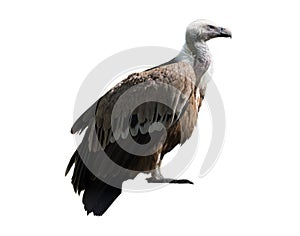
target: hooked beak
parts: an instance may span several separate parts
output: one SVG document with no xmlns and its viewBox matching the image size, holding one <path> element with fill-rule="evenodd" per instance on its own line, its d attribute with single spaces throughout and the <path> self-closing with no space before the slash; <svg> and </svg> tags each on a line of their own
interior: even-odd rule
<svg viewBox="0 0 300 236">
<path fill-rule="evenodd" d="M 226 37 L 227 38 L 228 37 L 232 38 L 232 34 L 230 30 L 225 28 L 220 27 L 219 30 L 219 37 Z"/>
</svg>

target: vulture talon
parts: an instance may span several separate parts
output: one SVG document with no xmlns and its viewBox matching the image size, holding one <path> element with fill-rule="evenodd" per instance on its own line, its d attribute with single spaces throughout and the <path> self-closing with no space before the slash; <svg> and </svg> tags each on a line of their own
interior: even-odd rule
<svg viewBox="0 0 300 236">
<path fill-rule="evenodd" d="M 187 179 L 179 179 L 177 180 L 175 179 L 173 180 L 169 183 L 183 184 L 195 184 L 193 182 Z"/>
<path fill-rule="evenodd" d="M 180 179 L 176 180 L 178 179 L 164 178 L 159 178 L 151 177 L 146 179 L 148 183 L 162 183 L 179 184 L 192 184 L 194 183 L 186 179 Z"/>
</svg>

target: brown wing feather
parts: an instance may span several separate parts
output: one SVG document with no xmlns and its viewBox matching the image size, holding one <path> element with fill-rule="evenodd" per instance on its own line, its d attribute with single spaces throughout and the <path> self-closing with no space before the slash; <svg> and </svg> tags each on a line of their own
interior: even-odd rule
<svg viewBox="0 0 300 236">
<path fill-rule="evenodd" d="M 89 137 L 89 150 L 94 152 L 98 151 L 101 146 L 104 148 L 109 144 L 120 138 L 126 138 L 129 133 L 133 136 L 137 135 L 139 132 L 146 133 L 151 124 L 155 122 L 160 122 L 167 127 L 169 127 L 176 122 L 174 113 L 163 104 L 147 103 L 141 105 L 136 109 L 131 112 L 130 105 L 139 97 L 146 95 L 156 101 L 161 98 L 166 101 L 180 113 L 184 112 L 184 107 L 194 90 L 195 75 L 192 67 L 186 63 L 180 62 L 137 73 L 131 74 L 124 80 L 118 84 L 91 106 L 86 112 L 82 114 L 74 124 L 71 130 L 72 133 L 81 132 L 88 126 L 92 126 L 88 135 Z M 127 121 L 132 119 L 134 116 L 138 117 L 134 127 L 130 127 Z M 118 102 L 119 107 L 115 111 L 115 117 L 112 121 L 111 118 L 114 106 Z M 134 96 L 124 96 L 129 89 Z M 111 122 L 114 123 L 116 128 L 114 134 L 112 131 Z M 174 93 L 174 87 L 176 90 Z"/>
</svg>

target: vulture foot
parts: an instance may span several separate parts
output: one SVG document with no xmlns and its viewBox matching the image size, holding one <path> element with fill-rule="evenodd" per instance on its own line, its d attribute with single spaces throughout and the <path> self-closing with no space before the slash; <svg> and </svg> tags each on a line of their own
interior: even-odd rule
<svg viewBox="0 0 300 236">
<path fill-rule="evenodd" d="M 186 179 L 180 179 L 176 180 L 178 179 L 164 178 L 159 178 L 151 177 L 146 179 L 148 183 L 168 183 L 185 184 L 192 184 L 194 183 Z"/>
</svg>

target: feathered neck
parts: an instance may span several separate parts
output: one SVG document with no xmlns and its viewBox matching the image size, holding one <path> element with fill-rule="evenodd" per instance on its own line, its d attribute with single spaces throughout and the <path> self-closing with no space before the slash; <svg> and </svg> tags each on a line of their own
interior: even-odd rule
<svg viewBox="0 0 300 236">
<path fill-rule="evenodd" d="M 209 51 L 209 49 L 206 43 L 204 42 L 198 42 L 192 45 L 185 44 L 180 52 L 173 60 L 176 62 L 182 61 L 190 64 L 194 69 L 196 75 L 197 81 L 197 86 L 198 86 L 204 73 L 207 71 L 211 63 L 211 55 Z"/>
<path fill-rule="evenodd" d="M 211 55 L 209 51 L 209 49 L 206 43 L 204 42 L 198 42 L 193 45 L 184 44 L 184 45 L 180 52 L 176 57 L 166 63 L 159 65 L 162 66 L 179 62 L 184 62 L 189 64 L 193 67 L 196 77 L 196 87 L 200 87 L 200 90 L 202 87 L 206 87 L 206 83 L 202 79 L 203 75 L 207 72 L 210 66 L 211 62 Z"/>
</svg>

